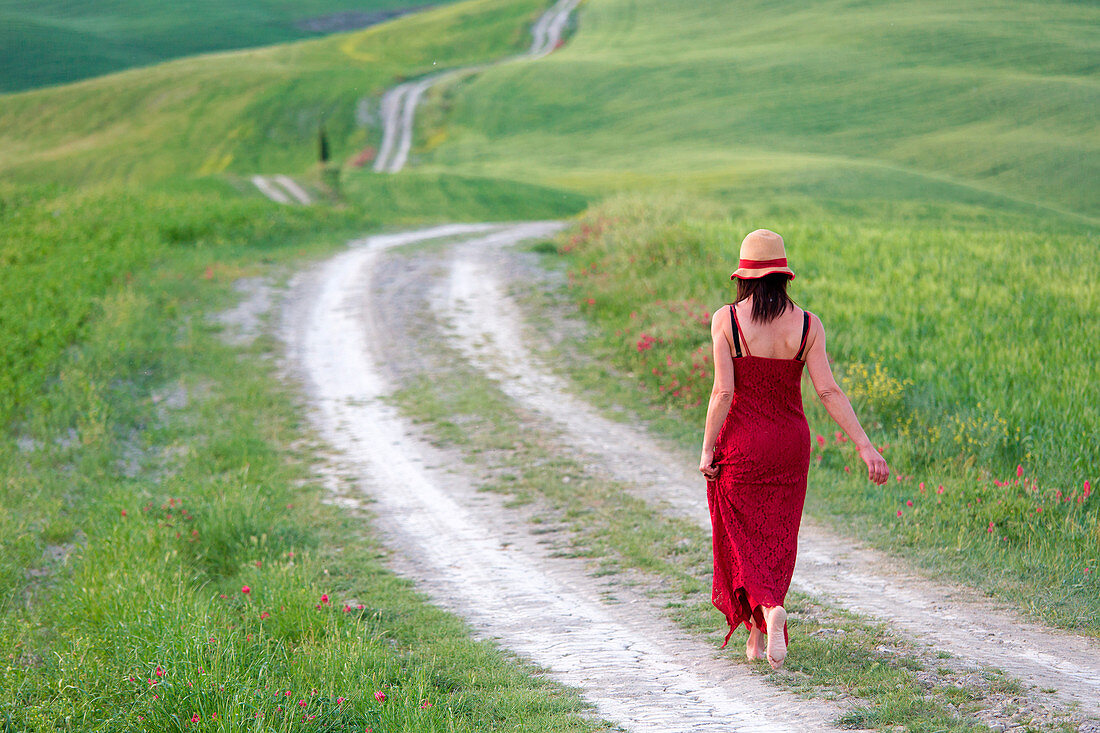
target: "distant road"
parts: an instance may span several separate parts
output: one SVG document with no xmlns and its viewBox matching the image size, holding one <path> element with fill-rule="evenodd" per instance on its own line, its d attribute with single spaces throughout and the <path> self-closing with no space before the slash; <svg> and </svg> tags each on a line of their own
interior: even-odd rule
<svg viewBox="0 0 1100 733">
<path fill-rule="evenodd" d="M 417 80 L 403 83 L 387 91 L 382 99 L 383 137 L 379 152 L 374 164 L 374 171 L 395 173 L 401 170 L 406 163 L 411 148 L 415 110 L 424 92 L 435 85 L 473 74 L 495 65 L 523 59 L 536 59 L 547 55 L 556 48 L 570 14 L 581 0 L 559 0 L 541 16 L 532 28 L 533 41 L 529 50 L 525 53 L 492 63 L 446 70 Z"/>
</svg>

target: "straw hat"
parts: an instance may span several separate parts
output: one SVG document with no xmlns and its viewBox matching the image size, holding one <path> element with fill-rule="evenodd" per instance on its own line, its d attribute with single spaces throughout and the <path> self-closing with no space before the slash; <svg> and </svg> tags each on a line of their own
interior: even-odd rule
<svg viewBox="0 0 1100 733">
<path fill-rule="evenodd" d="M 765 229 L 758 229 L 747 235 L 741 245 L 739 267 L 730 278 L 749 279 L 760 278 L 773 273 L 786 273 L 792 280 L 795 274 L 788 266 L 784 244 L 782 237 L 776 233 Z"/>
</svg>

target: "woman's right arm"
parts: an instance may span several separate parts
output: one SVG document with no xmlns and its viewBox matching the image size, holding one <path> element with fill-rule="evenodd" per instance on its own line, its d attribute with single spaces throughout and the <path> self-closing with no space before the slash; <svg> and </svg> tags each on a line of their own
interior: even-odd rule
<svg viewBox="0 0 1100 733">
<path fill-rule="evenodd" d="M 827 358 L 823 325 L 816 316 L 811 315 L 808 353 L 806 358 L 808 371 L 818 397 L 829 414 L 855 444 L 861 458 L 867 463 L 869 480 L 880 485 L 885 483 L 889 476 L 889 465 L 871 443 L 860 423 L 847 397 L 836 382 Z"/>
</svg>

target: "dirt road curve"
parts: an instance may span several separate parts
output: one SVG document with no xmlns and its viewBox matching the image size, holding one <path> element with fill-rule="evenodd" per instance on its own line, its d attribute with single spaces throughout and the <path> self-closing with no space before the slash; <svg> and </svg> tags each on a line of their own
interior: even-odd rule
<svg viewBox="0 0 1100 733">
<path fill-rule="evenodd" d="M 603 716 L 630 730 L 666 733 L 674 731 L 825 731 L 842 710 L 823 703 L 807 702 L 769 686 L 742 667 L 721 663 L 708 645 L 684 637 L 639 597 L 612 604 L 601 601 L 601 582 L 588 577 L 577 561 L 552 559 L 527 528 L 508 521 L 498 497 L 476 492 L 460 475 L 439 467 L 454 463 L 414 437 L 409 425 L 379 399 L 389 390 L 378 355 L 387 336 L 371 290 L 378 258 L 387 248 L 428 239 L 481 234 L 480 242 L 500 246 L 553 232 L 557 223 L 535 223 L 506 227 L 453 226 L 406 234 L 373 236 L 297 279 L 284 310 L 284 332 L 290 358 L 306 385 L 316 409 L 317 425 L 375 501 L 373 506 L 388 541 L 410 564 L 408 571 L 437 602 L 464 615 L 479 631 L 552 671 L 557 680 L 581 688 Z"/>
<path fill-rule="evenodd" d="M 541 16 L 532 28 L 533 41 L 529 50 L 524 54 L 508 58 L 498 62 L 448 70 L 398 85 L 386 92 L 381 101 L 383 136 L 373 169 L 378 172 L 396 173 L 402 169 L 406 163 L 412 143 L 415 110 L 425 92 L 434 85 L 459 79 L 500 63 L 507 63 L 515 60 L 540 58 L 551 52 L 557 45 L 569 16 L 581 0 L 559 0 Z"/>
<path fill-rule="evenodd" d="M 898 564 L 809 522 L 803 522 L 793 587 L 833 600 L 845 608 L 877 618 L 960 657 L 1002 669 L 1040 688 L 1054 688 L 1066 702 L 1079 702 L 1089 717 L 1100 719 L 1100 643 L 1019 620 L 1015 614 L 1001 610 L 968 589 L 938 584 L 904 571 L 883 573 Z M 496 242 L 476 241 L 456 247 L 449 282 L 442 285 L 438 303 L 456 332 L 453 341 L 478 366 L 499 380 L 504 391 L 520 403 L 559 424 L 566 439 L 619 480 L 634 485 L 639 495 L 710 530 L 702 479 L 693 470 L 695 456 L 673 453 L 632 427 L 608 420 L 577 398 L 529 352 L 520 311 L 507 292 Z"/>
</svg>

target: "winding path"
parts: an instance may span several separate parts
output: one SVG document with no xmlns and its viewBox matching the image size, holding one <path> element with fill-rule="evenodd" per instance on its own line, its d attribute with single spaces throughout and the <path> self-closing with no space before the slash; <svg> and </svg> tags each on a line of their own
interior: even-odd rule
<svg viewBox="0 0 1100 733">
<path fill-rule="evenodd" d="M 405 569 L 436 602 L 463 615 L 483 634 L 547 668 L 560 682 L 580 688 L 603 716 L 631 731 L 674 733 L 679 731 L 764 733 L 826 731 L 843 710 L 829 703 L 803 700 L 769 685 L 745 668 L 716 657 L 710 645 L 684 636 L 640 597 L 613 604 L 602 599 L 605 587 L 585 573 L 580 561 L 554 559 L 527 526 L 510 520 L 501 497 L 479 493 L 459 472 L 437 467 L 457 464 L 416 437 L 414 429 L 381 399 L 392 389 L 386 377 L 385 343 L 396 336 L 386 324 L 377 271 L 381 254 L 390 248 L 423 241 L 474 236 L 477 244 L 493 249 L 554 232 L 560 223 L 536 222 L 506 226 L 454 225 L 401 234 L 372 236 L 297 278 L 284 307 L 283 333 L 292 366 L 310 394 L 317 426 L 370 497 L 380 530 L 409 566 Z M 620 598 L 630 591 L 616 587 Z"/>
<path fill-rule="evenodd" d="M 541 16 L 532 28 L 533 43 L 526 53 L 495 62 L 444 71 L 398 85 L 385 93 L 381 102 L 383 137 L 373 168 L 378 172 L 397 173 L 405 166 L 412 143 L 415 111 L 424 93 L 433 86 L 465 77 L 499 64 L 540 58 L 552 52 L 557 45 L 570 15 L 581 0 L 559 0 Z"/>
<path fill-rule="evenodd" d="M 477 491 L 458 457 L 432 447 L 382 399 L 393 389 L 402 359 L 415 358 L 403 329 L 423 306 L 444 318 L 465 358 L 499 382 L 500 388 L 520 405 L 560 429 L 560 436 L 581 460 L 614 477 L 655 506 L 708 527 L 705 496 L 690 459 L 631 426 L 610 421 L 578 397 L 531 352 L 521 309 L 508 292 L 516 285 L 506 249 L 519 242 L 549 236 L 562 226 L 556 222 L 456 225 L 368 238 L 297 278 L 284 307 L 284 333 L 290 363 L 310 394 L 316 424 L 372 499 L 379 526 L 403 568 L 438 603 L 469 619 L 480 633 L 550 669 L 559 681 L 579 687 L 602 715 L 633 731 L 722 731 L 824 730 L 842 711 L 840 706 L 798 699 L 781 692 L 699 640 L 685 637 L 645 598 L 620 599 L 630 592 L 615 586 L 620 603 L 606 602 L 607 582 L 589 577 L 581 563 L 551 556 L 548 548 L 493 495 Z M 1002 668 L 1014 677 L 1078 706 L 1086 721 L 1081 729 L 1100 731 L 1100 647 L 1095 640 L 1037 626 L 963 588 L 930 581 L 912 572 L 894 572 L 897 562 L 804 521 L 793 585 L 848 609 L 881 619 L 910 638 L 982 665 Z M 449 260 L 432 259 L 405 273 L 382 269 L 386 250 L 429 240 L 449 246 Z"/>
</svg>

